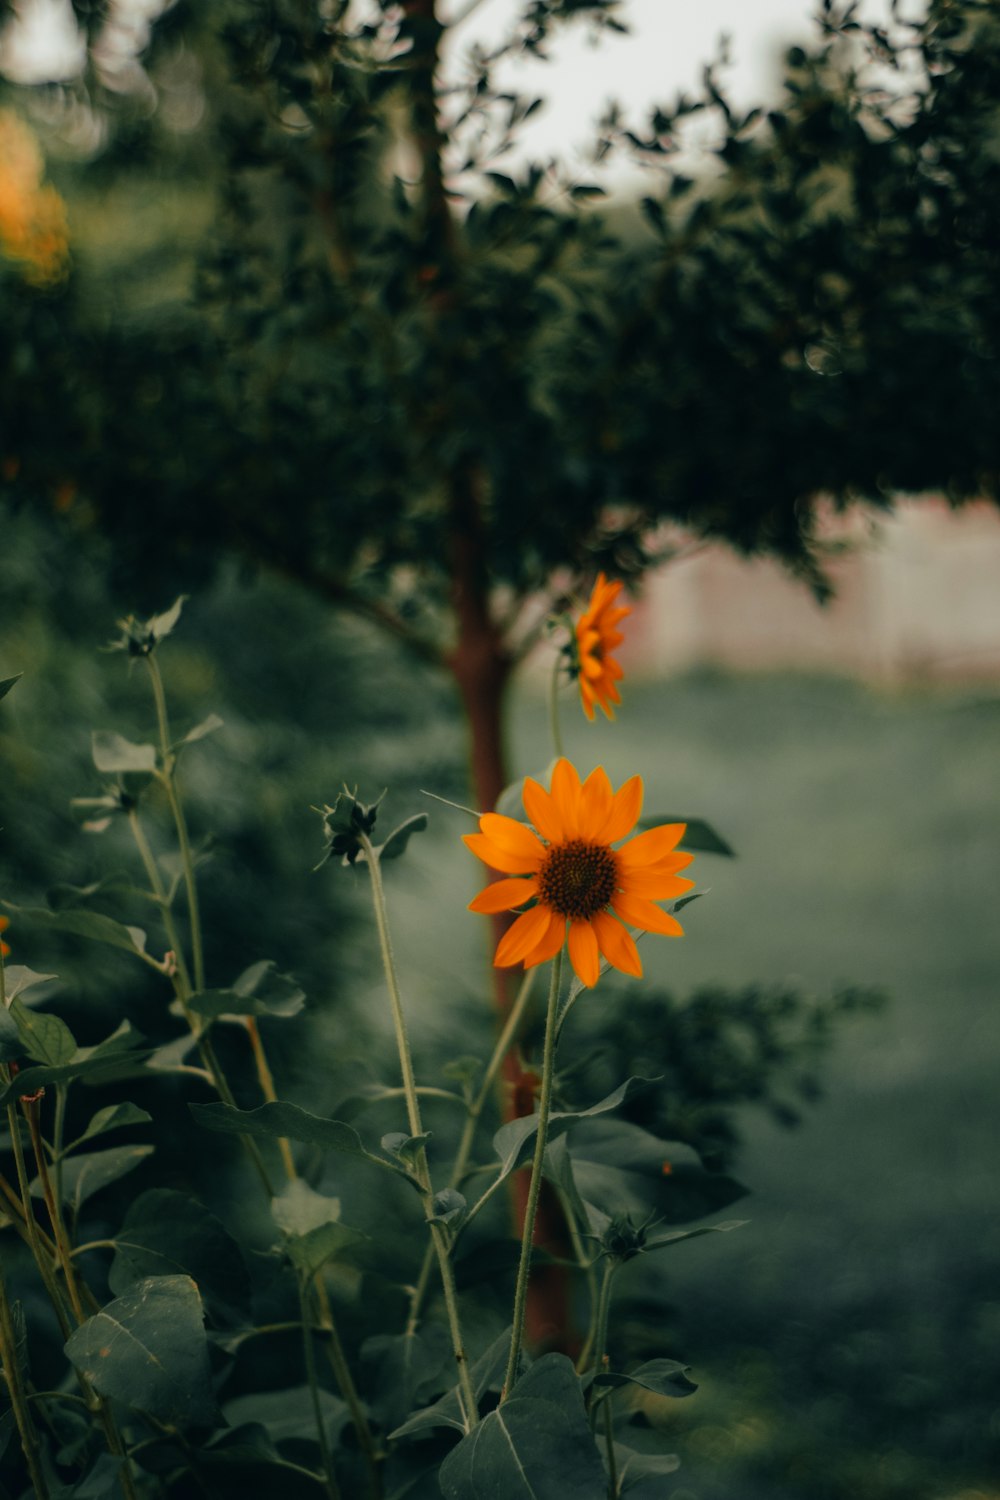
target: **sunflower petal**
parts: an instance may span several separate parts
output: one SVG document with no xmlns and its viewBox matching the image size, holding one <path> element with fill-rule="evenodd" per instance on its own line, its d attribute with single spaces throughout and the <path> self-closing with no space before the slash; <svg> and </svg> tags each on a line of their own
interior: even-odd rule
<svg viewBox="0 0 1000 1500">
<path fill-rule="evenodd" d="M 488 813 L 480 817 L 480 832 L 498 846 L 523 858 L 523 868 L 533 867 L 543 858 L 545 850 L 537 836 L 526 824 L 500 814 Z"/>
<path fill-rule="evenodd" d="M 497 946 L 493 964 L 498 967 L 506 967 L 522 961 L 548 931 L 552 914 L 550 908 L 540 905 L 519 916 Z"/>
<path fill-rule="evenodd" d="M 538 860 L 528 861 L 523 857 L 504 848 L 482 834 L 463 835 L 463 841 L 474 854 L 492 869 L 511 875 L 523 875 L 538 867 Z"/>
<path fill-rule="evenodd" d="M 597 836 L 600 841 L 611 844 L 627 836 L 632 830 L 641 812 L 643 793 L 643 783 L 641 777 L 637 775 L 628 779 L 614 796 L 607 820 Z"/>
<path fill-rule="evenodd" d="M 550 925 L 548 931 L 543 933 L 536 944 L 525 956 L 523 962 L 525 968 L 533 967 L 554 957 L 561 947 L 565 937 L 565 919 L 547 907 L 550 915 Z"/>
<path fill-rule="evenodd" d="M 574 970 L 580 982 L 589 988 L 594 986 L 599 978 L 600 966 L 600 955 L 597 938 L 590 921 L 574 921 L 570 924 L 568 943 L 570 959 Z"/>
<path fill-rule="evenodd" d="M 686 878 L 672 874 L 652 873 L 643 869 L 632 872 L 623 872 L 620 878 L 621 889 L 624 894 L 656 901 L 674 899 L 684 894 L 694 886 L 695 882 Z"/>
<path fill-rule="evenodd" d="M 560 841 L 564 836 L 562 822 L 550 795 L 534 778 L 525 777 L 522 795 L 524 806 L 530 820 L 542 837 L 550 843 Z"/>
<path fill-rule="evenodd" d="M 636 977 L 642 977 L 642 964 L 634 940 L 618 920 L 604 912 L 599 912 L 591 919 L 600 950 L 611 965 L 621 971 Z"/>
<path fill-rule="evenodd" d="M 652 864 L 661 860 L 673 851 L 686 830 L 686 823 L 674 823 L 659 826 L 641 834 L 631 840 L 618 851 L 620 859 L 624 865 L 630 868 Z"/>
<path fill-rule="evenodd" d="M 589 841 L 596 841 L 610 813 L 613 801 L 613 793 L 610 781 L 603 767 L 599 766 L 588 776 L 581 789 L 580 815 L 578 830 L 578 836 Z"/>
<path fill-rule="evenodd" d="M 491 883 L 469 903 L 468 909 L 479 913 L 494 914 L 520 906 L 537 894 L 537 881 L 533 879 L 507 879 Z"/>
<path fill-rule="evenodd" d="M 612 899 L 612 909 L 625 923 L 643 930 L 664 935 L 677 936 L 683 935 L 683 929 L 675 918 L 664 911 L 652 901 L 630 892 L 621 892 Z"/>
<path fill-rule="evenodd" d="M 570 762 L 564 757 L 558 760 L 553 770 L 551 786 L 551 798 L 561 822 L 565 839 L 577 837 L 580 804 L 581 788 L 578 774 Z"/>
</svg>

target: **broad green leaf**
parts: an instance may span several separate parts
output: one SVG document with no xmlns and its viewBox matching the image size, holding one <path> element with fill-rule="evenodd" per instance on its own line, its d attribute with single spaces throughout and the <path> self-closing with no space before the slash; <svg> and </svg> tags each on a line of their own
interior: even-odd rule
<svg viewBox="0 0 1000 1500">
<path fill-rule="evenodd" d="M 67 1025 L 57 1016 L 29 1010 L 20 999 L 14 998 L 9 1005 L 9 1015 L 14 1022 L 21 1039 L 24 1053 L 38 1063 L 48 1066 L 61 1066 L 74 1057 L 77 1051 L 77 1044 Z"/>
<path fill-rule="evenodd" d="M 569 1140 L 574 1179 L 581 1198 L 608 1216 L 626 1212 L 640 1219 L 652 1214 L 669 1224 L 684 1224 L 722 1210 L 746 1194 L 746 1189 L 731 1177 L 706 1171 L 693 1149 L 683 1143 L 663 1141 L 640 1127 L 627 1121 L 598 1120 L 582 1123 Z"/>
<path fill-rule="evenodd" d="M 373 1392 L 372 1404 L 385 1429 L 390 1430 L 405 1421 L 414 1410 L 447 1383 L 454 1362 L 448 1330 L 442 1324 L 427 1323 L 416 1332 L 397 1335 L 377 1335 L 367 1339 L 361 1346 L 361 1361 L 369 1377 L 365 1386 Z"/>
<path fill-rule="evenodd" d="M 123 1022 L 109 1037 L 92 1047 L 77 1049 L 70 1061 L 58 1066 L 39 1065 L 21 1069 L 8 1085 L 0 1090 L 0 1105 L 44 1087 L 80 1079 L 93 1083 L 105 1082 L 134 1070 L 142 1054 L 138 1044 L 143 1040 L 128 1022 Z"/>
<path fill-rule="evenodd" d="M 580 1384 L 570 1360 L 559 1354 L 548 1354 L 531 1367 L 503 1404 L 486 1416 L 449 1454 L 440 1468 L 439 1483 L 446 1500 L 553 1500 L 607 1500 L 608 1484 L 603 1463 L 586 1418 Z"/>
<path fill-rule="evenodd" d="M 149 1122 L 153 1118 L 148 1112 L 129 1102 L 123 1102 L 100 1109 L 93 1115 L 84 1132 L 66 1149 L 67 1153 L 82 1143 L 99 1135 L 131 1125 Z"/>
<path fill-rule="evenodd" d="M 628 1374 L 609 1370 L 595 1376 L 594 1384 L 614 1388 L 631 1384 L 664 1396 L 681 1397 L 690 1395 L 699 1387 L 686 1377 L 689 1367 L 671 1359 L 660 1358 L 644 1363 Z"/>
<path fill-rule="evenodd" d="M 456 1390 L 453 1385 L 439 1401 L 415 1414 L 388 1435 L 393 1440 L 438 1427 L 449 1427 L 464 1433 L 464 1424 Z M 478 1400 L 488 1390 L 499 1390 L 509 1356 L 512 1330 L 508 1327 L 470 1367 L 470 1378 Z M 453 1361 L 451 1357 L 445 1369 L 445 1378 L 455 1380 Z"/>
<path fill-rule="evenodd" d="M 21 678 L 24 673 L 18 673 L 13 676 L 5 679 L 0 680 L 0 699 L 6 696 Z"/>
<path fill-rule="evenodd" d="M 6 997 L 9 1006 L 12 999 L 38 987 L 56 980 L 58 976 L 50 974 L 40 974 L 23 965 L 7 964 L 4 968 L 4 980 Z M 32 997 L 26 1004 L 36 1004 L 36 998 Z"/>
<path fill-rule="evenodd" d="M 412 836 L 426 829 L 429 820 L 425 813 L 420 813 L 410 817 L 390 833 L 388 837 L 377 851 L 382 861 L 398 858 L 403 854 Z"/>
<path fill-rule="evenodd" d="M 530 1159 L 534 1149 L 534 1141 L 538 1127 L 538 1115 L 521 1117 L 509 1122 L 497 1131 L 493 1139 L 494 1148 L 501 1162 L 500 1180 Z M 603 1099 L 586 1109 L 575 1111 L 555 1111 L 550 1114 L 548 1140 L 554 1140 L 578 1121 L 598 1116 L 616 1108 L 656 1080 L 632 1077 Z"/>
<path fill-rule="evenodd" d="M 340 1222 L 340 1201 L 317 1192 L 300 1179 L 293 1182 L 271 1201 L 272 1216 L 285 1238 L 285 1247 L 294 1265 L 311 1276 L 328 1260 L 363 1242 L 368 1237 Z"/>
<path fill-rule="evenodd" d="M 382 1136 L 380 1143 L 383 1150 L 388 1154 L 396 1157 L 404 1163 L 408 1168 L 412 1169 L 418 1158 L 421 1149 L 432 1136 L 432 1132 L 424 1132 L 419 1135 L 412 1136 L 405 1132 L 391 1132 Z"/>
<path fill-rule="evenodd" d="M 677 815 L 655 815 L 643 817 L 636 826 L 638 830 L 646 830 L 666 824 L 679 823 L 686 824 L 685 832 L 678 845 L 678 849 L 735 857 L 735 851 L 706 821 L 696 818 L 687 818 Z"/>
<path fill-rule="evenodd" d="M 136 744 L 127 740 L 115 731 L 94 731 L 92 735 L 92 755 L 96 769 L 104 773 L 153 773 L 156 769 L 156 750 L 152 744 Z"/>
<path fill-rule="evenodd" d="M 431 1221 L 442 1223 L 457 1232 L 458 1228 L 468 1209 L 467 1201 L 461 1193 L 452 1188 L 446 1188 L 433 1195 Z"/>
<path fill-rule="evenodd" d="M 241 1110 L 224 1103 L 188 1106 L 196 1121 L 206 1128 L 224 1133 L 250 1135 L 255 1137 L 275 1140 L 284 1137 L 364 1159 L 411 1181 L 402 1167 L 368 1150 L 352 1127 L 342 1122 L 316 1116 L 291 1103 L 276 1101 L 251 1110 Z"/>
<path fill-rule="evenodd" d="M 133 1144 L 90 1153 L 81 1153 L 66 1159 L 62 1165 L 62 1197 L 76 1215 L 86 1200 L 139 1166 L 156 1149 L 151 1144 Z M 31 1191 L 36 1191 L 34 1183 Z"/>
<path fill-rule="evenodd" d="M 216 1424 L 218 1414 L 210 1383 L 207 1344 L 202 1318 L 202 1306 L 196 1285 L 189 1276 L 175 1275 L 144 1280 L 85 1322 L 70 1338 L 65 1346 L 68 1357 L 100 1394 L 175 1426 Z"/>
<path fill-rule="evenodd" d="M 290 1018 L 300 1013 L 305 1003 L 305 993 L 291 976 L 279 974 L 273 960 L 263 960 L 253 965 L 241 974 L 229 989 L 209 990 L 194 994 L 189 1001 L 189 1009 L 212 1020 L 227 1015 L 241 1016 Z"/>
<path fill-rule="evenodd" d="M 120 1480 L 120 1474 L 125 1460 L 105 1451 L 99 1455 L 96 1461 L 85 1476 L 66 1495 L 66 1500 L 119 1500 L 123 1493 Z"/>
<path fill-rule="evenodd" d="M 9 1012 L 6 1008 L 0 1006 L 0 1062 L 6 1063 L 20 1059 L 24 1053 L 24 1046 L 20 1032 Z"/>
<path fill-rule="evenodd" d="M 174 629 L 179 619 L 184 604 L 189 596 L 183 594 L 178 596 L 172 605 L 165 611 L 150 618 L 146 623 L 146 630 L 153 637 L 157 644 L 168 636 Z"/>
<path fill-rule="evenodd" d="M 619 1484 L 619 1495 L 623 1496 L 633 1491 L 645 1481 L 661 1479 L 677 1470 L 681 1464 L 677 1454 L 648 1454 L 638 1452 L 616 1442 L 614 1448 Z M 662 1487 L 649 1491 L 651 1499 L 663 1493 Z"/>
<path fill-rule="evenodd" d="M 115 1254 L 109 1273 L 109 1286 L 116 1295 L 124 1294 L 132 1285 L 149 1277 L 186 1273 L 194 1280 L 207 1304 L 228 1322 L 248 1314 L 250 1301 L 250 1281 L 240 1248 L 219 1219 L 195 1199 L 182 1192 L 160 1188 L 146 1191 L 133 1203 L 119 1232 L 114 1236 Z"/>
<path fill-rule="evenodd" d="M 188 731 L 174 747 L 177 751 L 183 746 L 195 743 L 220 729 L 224 726 L 224 721 L 217 714 L 212 713 Z"/>
<path fill-rule="evenodd" d="M 307 1385 L 283 1389 L 262 1391 L 235 1397 L 225 1403 L 224 1416 L 234 1429 L 253 1423 L 264 1425 L 272 1440 L 277 1443 L 296 1439 L 315 1440 L 316 1430 L 311 1391 Z M 322 1417 L 331 1445 L 335 1445 L 341 1431 L 349 1419 L 347 1404 L 320 1386 L 319 1398 Z"/>
<path fill-rule="evenodd" d="M 127 926 L 99 913 L 82 910 L 72 910 L 55 912 L 42 908 L 19 908 L 10 903 L 4 902 L 6 909 L 15 914 L 19 920 L 40 928 L 88 938 L 134 954 L 144 955 L 146 936 L 142 929 Z"/>
</svg>

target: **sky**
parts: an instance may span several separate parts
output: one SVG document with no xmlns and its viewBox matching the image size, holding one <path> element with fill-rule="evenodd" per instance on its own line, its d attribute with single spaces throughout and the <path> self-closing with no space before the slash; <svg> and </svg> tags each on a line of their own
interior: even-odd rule
<svg viewBox="0 0 1000 1500">
<path fill-rule="evenodd" d="M 538 157 L 584 151 L 594 133 L 593 126 L 612 97 L 638 122 L 651 104 L 670 101 L 679 90 L 697 91 L 703 66 L 716 55 L 720 35 L 729 34 L 732 61 L 724 76 L 728 93 L 739 107 L 771 100 L 776 95 L 782 49 L 815 33 L 811 20 L 819 0 L 624 0 L 620 14 L 633 31 L 627 38 L 606 32 L 595 47 L 587 24 L 581 21 L 562 29 L 552 51 L 552 65 L 527 61 L 509 70 L 504 79 L 527 91 L 535 86 L 548 102 L 528 123 L 522 137 L 525 154 Z M 25 83 L 73 76 L 81 68 L 82 50 L 68 0 L 20 0 L 21 23 L 5 37 L 3 70 Z M 518 11 L 519 0 L 441 0 L 443 16 L 467 15 L 451 32 L 447 46 L 456 60 L 473 40 L 489 45 L 500 37 Z M 112 0 L 112 16 L 141 38 L 149 15 L 158 9 L 162 0 Z M 865 17 L 885 18 L 889 0 L 862 0 Z"/>
</svg>

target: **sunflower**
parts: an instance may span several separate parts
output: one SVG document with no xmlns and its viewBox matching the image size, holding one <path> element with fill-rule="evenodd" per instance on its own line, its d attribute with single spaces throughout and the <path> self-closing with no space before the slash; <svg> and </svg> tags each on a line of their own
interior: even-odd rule
<svg viewBox="0 0 1000 1500">
<path fill-rule="evenodd" d="M 603 572 L 598 574 L 588 605 L 575 626 L 576 667 L 583 709 L 590 721 L 595 719 L 595 704 L 599 704 L 607 718 L 614 719 L 611 703 L 621 703 L 616 681 L 623 676 L 622 669 L 610 653 L 625 639 L 616 625 L 631 612 L 629 606 L 615 604 L 623 585 L 620 581 L 608 581 Z"/>
<path fill-rule="evenodd" d="M 0 958 L 8 957 L 11 951 L 7 943 L 0 938 Z M 10 919 L 5 916 L 0 916 L 0 934 L 9 927 Z"/>
<path fill-rule="evenodd" d="M 499 943 L 493 963 L 500 968 L 521 962 L 528 968 L 554 957 L 568 935 L 569 958 L 580 981 L 589 988 L 598 981 L 601 955 L 616 969 L 641 978 L 642 967 L 636 945 L 625 925 L 665 935 L 683 935 L 679 922 L 654 903 L 680 896 L 694 884 L 679 875 L 694 856 L 675 851 L 686 824 L 663 824 L 612 848 L 631 833 L 640 814 L 643 792 L 642 778 L 634 776 L 615 793 L 604 769 L 598 766 L 582 784 L 575 768 L 564 757 L 555 763 L 550 792 L 529 776 L 524 783 L 523 802 L 533 827 L 494 812 L 480 816 L 480 832 L 464 836 L 464 842 L 486 864 L 510 877 L 492 882 L 468 905 L 472 911 L 494 914 L 534 903 L 518 917 Z"/>
</svg>

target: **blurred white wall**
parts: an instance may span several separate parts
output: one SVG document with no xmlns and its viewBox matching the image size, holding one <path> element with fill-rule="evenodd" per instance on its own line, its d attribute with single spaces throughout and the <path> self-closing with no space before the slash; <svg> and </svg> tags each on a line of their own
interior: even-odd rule
<svg viewBox="0 0 1000 1500">
<path fill-rule="evenodd" d="M 649 578 L 643 598 L 637 603 L 621 659 L 631 672 L 660 676 L 704 665 L 740 670 L 787 669 L 831 671 L 885 683 L 931 681 L 1000 681 L 1000 510 L 982 502 L 954 511 L 941 499 L 901 500 L 892 517 L 875 519 L 857 509 L 847 518 L 830 518 L 827 528 L 831 542 L 845 542 L 847 550 L 831 558 L 828 568 L 837 596 L 821 607 L 805 587 L 772 561 L 741 558 L 725 548 L 712 546 L 676 561 Z"/>
</svg>

